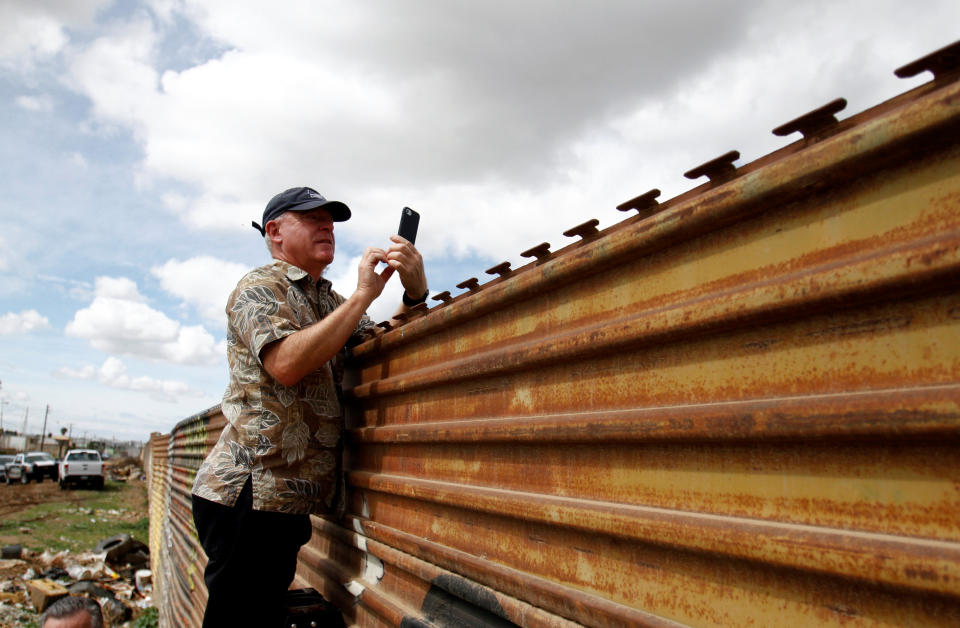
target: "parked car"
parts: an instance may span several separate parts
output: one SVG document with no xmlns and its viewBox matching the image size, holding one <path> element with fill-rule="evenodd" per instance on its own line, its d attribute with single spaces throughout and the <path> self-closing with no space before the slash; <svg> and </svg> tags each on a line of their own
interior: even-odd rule
<svg viewBox="0 0 960 628">
<path fill-rule="evenodd" d="M 7 466 L 6 475 L 6 483 L 9 484 L 16 480 L 23 484 L 27 484 L 31 479 L 41 483 L 44 477 L 48 477 L 54 480 L 58 479 L 58 469 L 56 460 L 49 453 L 36 451 L 16 454 L 13 462 Z"/>
<path fill-rule="evenodd" d="M 85 449 L 68 450 L 59 466 L 59 484 L 61 489 L 65 489 L 72 484 L 88 484 L 99 490 L 104 488 L 104 478 L 102 460 L 99 452 L 95 450 Z"/>
<path fill-rule="evenodd" d="M 14 461 L 15 456 L 11 454 L 0 454 L 0 481 L 6 482 L 7 475 L 6 474 L 6 466 Z"/>
</svg>

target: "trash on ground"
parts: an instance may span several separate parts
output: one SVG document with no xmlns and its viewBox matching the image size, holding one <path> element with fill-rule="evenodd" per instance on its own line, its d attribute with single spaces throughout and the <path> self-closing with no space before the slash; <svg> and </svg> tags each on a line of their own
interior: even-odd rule
<svg viewBox="0 0 960 628">
<path fill-rule="evenodd" d="M 92 552 L 73 553 L 68 550 L 35 552 L 18 546 L 3 547 L 3 555 L 12 557 L 0 559 L 0 626 L 15 626 L 24 621 L 28 611 L 41 613 L 56 600 L 67 595 L 82 595 L 96 599 L 102 608 L 105 620 L 112 626 L 118 626 L 146 608 L 152 606 L 152 573 L 149 568 L 149 547 L 126 533 L 102 540 Z"/>
</svg>

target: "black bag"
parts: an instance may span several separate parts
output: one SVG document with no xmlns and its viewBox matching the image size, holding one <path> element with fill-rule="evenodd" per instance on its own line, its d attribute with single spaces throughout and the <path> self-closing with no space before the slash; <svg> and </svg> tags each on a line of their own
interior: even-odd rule
<svg viewBox="0 0 960 628">
<path fill-rule="evenodd" d="M 343 617 L 339 609 L 312 588 L 290 590 L 286 592 L 285 601 L 287 612 L 283 628 L 345 628 Z"/>
</svg>

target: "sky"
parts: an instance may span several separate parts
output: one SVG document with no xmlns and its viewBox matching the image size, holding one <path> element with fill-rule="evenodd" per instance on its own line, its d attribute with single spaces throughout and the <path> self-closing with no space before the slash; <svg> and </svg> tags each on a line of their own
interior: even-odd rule
<svg viewBox="0 0 960 628">
<path fill-rule="evenodd" d="M 524 265 L 520 252 L 547 240 L 557 249 L 569 243 L 562 231 L 596 217 L 602 229 L 629 217 L 615 206 L 655 187 L 662 202 L 702 183 L 684 179 L 683 172 L 733 149 L 741 152 L 740 166 L 800 138 L 776 138 L 771 129 L 841 96 L 849 101 L 842 120 L 932 78 L 897 79 L 893 70 L 959 39 L 960 4 L 953 0 L 710 1 L 668 0 L 375 0 L 333 1 L 309 0 L 0 0 L 0 405 L 4 428 L 39 434 L 46 414 L 47 432 L 141 441 L 219 403 L 227 382 L 224 304 L 243 273 L 270 260 L 262 239 L 251 226 L 274 193 L 303 184 L 352 207 L 354 218 L 336 226 L 337 255 L 326 275 L 346 297 L 355 289 L 357 261 L 365 246 L 386 246 L 404 205 L 421 212 L 419 240 L 432 292 L 461 293 L 455 285 L 503 261 Z M 395 278 L 369 312 L 377 322 L 388 318 L 399 302 L 401 287 Z"/>
</svg>

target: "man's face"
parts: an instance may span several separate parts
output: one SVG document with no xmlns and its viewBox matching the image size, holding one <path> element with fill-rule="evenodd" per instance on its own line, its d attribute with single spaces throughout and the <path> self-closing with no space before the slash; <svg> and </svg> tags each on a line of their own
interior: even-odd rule
<svg viewBox="0 0 960 628">
<path fill-rule="evenodd" d="M 280 240 L 278 245 L 275 237 L 274 255 L 307 271 L 314 275 L 319 275 L 326 266 L 333 262 L 335 250 L 334 223 L 328 210 L 318 208 L 303 212 L 289 211 L 284 213 L 279 221 L 271 221 L 277 224 L 277 234 Z"/>
<path fill-rule="evenodd" d="M 92 624 L 92 619 L 90 614 L 82 609 L 66 617 L 58 618 L 48 617 L 44 623 L 43 628 L 91 628 Z"/>
</svg>

